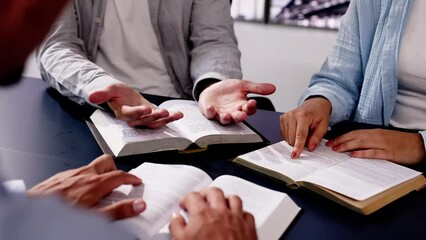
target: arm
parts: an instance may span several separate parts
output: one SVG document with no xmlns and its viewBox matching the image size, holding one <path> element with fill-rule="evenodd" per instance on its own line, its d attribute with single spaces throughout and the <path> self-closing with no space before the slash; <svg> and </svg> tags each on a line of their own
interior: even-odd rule
<svg viewBox="0 0 426 240">
<path fill-rule="evenodd" d="M 230 4 L 229 0 L 195 0 L 193 4 L 191 27 L 191 35 L 190 39 L 193 44 L 193 48 L 191 52 L 191 72 L 192 76 L 195 80 L 193 94 L 197 101 L 199 95 L 199 107 L 201 112 L 209 119 L 215 119 L 223 124 L 227 124 L 231 122 L 242 122 L 250 115 L 256 113 L 256 100 L 247 101 L 247 94 L 252 93 L 266 95 L 271 94 L 275 91 L 275 87 L 271 84 L 258 84 L 247 81 L 239 81 L 242 77 L 240 62 L 241 53 L 238 48 L 237 41 L 233 28 L 233 20 L 230 14 Z"/>
<path fill-rule="evenodd" d="M 88 90 L 85 90 L 89 83 L 94 84 L 96 79 L 99 84 L 98 88 L 106 87 L 108 85 L 119 82 L 90 60 L 83 40 L 79 35 L 79 26 L 77 10 L 74 5 L 74 1 L 70 1 L 68 5 L 58 21 L 54 25 L 50 33 L 38 52 L 39 65 L 41 73 L 42 79 L 46 81 L 63 95 L 80 104 L 88 103 Z"/>
<path fill-rule="evenodd" d="M 229 0 L 194 0 L 191 15 L 191 21 L 190 26 L 191 30 L 190 41 L 192 43 L 191 56 L 191 65 L 190 69 L 192 78 L 195 79 L 195 88 L 199 81 L 210 78 L 221 80 L 232 78 L 241 79 L 242 77 L 240 62 L 241 54 L 237 45 L 237 40 L 233 28 L 233 20 L 230 14 L 230 4 Z"/>
<path fill-rule="evenodd" d="M 348 9 L 342 20 L 335 46 L 318 73 L 314 74 L 310 82 L 309 88 L 302 96 L 299 102 L 301 105 L 308 97 L 316 95 L 323 96 L 331 102 L 332 108 L 330 119 L 330 123 L 334 124 L 351 118 L 358 102 L 360 92 L 363 81 L 363 74 L 365 61 L 362 57 L 361 46 L 360 25 L 359 18 L 361 17 L 358 11 L 359 0 L 353 0 L 350 4 Z M 362 14 L 368 15 L 367 12 Z"/>
<path fill-rule="evenodd" d="M 297 158 L 301 153 L 304 146 L 308 146 L 309 150 L 313 151 L 320 142 L 326 132 L 328 125 L 352 118 L 352 116 L 357 104 L 363 80 L 363 64 L 365 64 L 362 58 L 359 16 L 358 7 L 359 1 L 355 0 L 350 3 L 348 10 L 342 20 L 338 35 L 336 44 L 319 72 L 312 77 L 309 88 L 302 96 L 299 102 L 299 107 L 288 113 L 282 116 L 280 121 L 282 135 L 289 143 L 295 147 L 292 157 Z M 319 106 L 320 110 L 314 106 Z"/>
<path fill-rule="evenodd" d="M 171 113 L 163 109 L 158 109 L 143 97 L 134 89 L 116 79 L 92 62 L 88 54 L 83 41 L 79 36 L 79 24 L 84 24 L 78 21 L 79 18 L 77 6 L 72 3 L 68 6 L 58 22 L 54 26 L 52 32 L 40 49 L 39 53 L 40 67 L 42 78 L 47 81 L 63 95 L 81 104 L 88 103 L 96 106 L 105 103 L 112 109 L 118 119 L 125 121 L 130 126 L 143 126 L 151 128 L 160 128 L 172 121 L 182 118 L 183 116 L 181 112 Z"/>
</svg>

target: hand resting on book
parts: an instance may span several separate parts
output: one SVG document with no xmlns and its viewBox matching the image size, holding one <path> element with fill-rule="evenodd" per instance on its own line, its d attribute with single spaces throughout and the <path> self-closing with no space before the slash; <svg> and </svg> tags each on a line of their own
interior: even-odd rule
<svg viewBox="0 0 426 240">
<path fill-rule="evenodd" d="M 335 138 L 327 142 L 327 146 L 338 152 L 350 152 L 352 157 L 378 159 L 383 159 L 402 164 L 418 164 L 425 160 L 425 149 L 422 137 L 419 133 L 410 133 L 393 130 L 381 129 L 367 129 L 365 130 L 355 130 Z"/>
<path fill-rule="evenodd" d="M 117 170 L 112 157 L 108 155 L 102 155 L 89 164 L 80 168 L 70 170 L 59 173 L 35 186 L 27 191 L 28 197 L 35 197 L 45 195 L 57 194 L 68 202 L 84 207 L 94 208 L 104 197 L 110 193 L 117 187 L 124 184 L 136 186 L 142 183 L 141 179 L 129 173 Z M 136 216 L 145 210 L 146 206 L 145 202 L 141 199 L 126 199 L 115 203 L 111 205 L 97 209 L 99 211 L 109 216 L 114 219 L 121 219 Z"/>
<path fill-rule="evenodd" d="M 254 216 L 249 213 L 243 211 L 242 202 L 240 198 L 236 196 L 225 197 L 223 191 L 215 187 L 211 187 L 199 192 L 193 192 L 185 196 L 180 203 L 181 208 L 185 209 L 189 214 L 189 218 L 187 222 L 182 215 L 174 214 L 169 226 L 172 238 L 177 240 L 184 239 L 248 239 L 257 239 Z"/>
<path fill-rule="evenodd" d="M 334 125 L 331 134 L 327 134 L 327 139 L 331 139 L 326 145 L 337 152 L 350 152 L 352 157 L 372 159 L 382 159 L 401 164 L 418 164 L 422 162 L 426 159 L 425 144 L 422 137 L 416 130 L 404 129 L 400 129 L 387 126 L 355 123 L 356 122 L 345 122 Z M 280 119 L 280 127 L 283 138 L 292 146 L 294 146 L 294 150 L 291 154 L 291 159 L 299 158 L 305 146 L 309 151 L 313 151 L 319 146 L 320 142 L 327 132 L 327 128 L 330 123 L 331 104 L 328 100 L 320 96 L 316 96 L 308 99 L 299 107 L 282 115 Z"/>
<path fill-rule="evenodd" d="M 92 92 L 89 96 L 90 103 L 99 104 L 107 103 L 108 105 L 113 111 L 117 119 L 125 121 L 130 127 L 142 126 L 153 129 L 163 128 L 168 123 L 182 118 L 183 114 L 180 112 L 170 112 L 164 109 L 157 108 L 142 96 L 139 92 L 124 84 L 118 83 L 114 83 L 102 89 Z"/>
</svg>

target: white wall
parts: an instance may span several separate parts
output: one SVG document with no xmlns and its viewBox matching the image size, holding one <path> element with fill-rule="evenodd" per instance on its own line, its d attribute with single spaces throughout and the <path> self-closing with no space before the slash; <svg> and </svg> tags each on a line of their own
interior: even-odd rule
<svg viewBox="0 0 426 240">
<path fill-rule="evenodd" d="M 274 104 L 277 111 L 285 112 L 295 107 L 298 99 L 307 86 L 311 75 L 319 69 L 328 54 L 331 50 L 337 35 L 337 31 L 310 29 L 284 26 L 280 25 L 267 25 L 255 23 L 240 22 L 236 22 L 235 27 L 236 34 L 239 40 L 239 45 L 242 52 L 242 66 L 245 79 L 257 82 L 270 82 L 276 84 L 277 90 L 270 98 Z M 40 77 L 33 55 L 28 59 L 26 71 L 24 73 L 25 76 Z"/>
<path fill-rule="evenodd" d="M 300 96 L 306 88 L 313 73 L 319 70 L 325 59 L 331 50 L 337 36 L 337 31 L 301 28 L 278 25 L 270 25 L 242 22 L 236 22 L 235 29 L 242 55 L 242 66 L 244 79 L 251 80 L 257 82 L 270 82 L 276 84 L 277 90 L 270 98 L 274 104 L 277 111 L 285 112 L 295 107 Z"/>
</svg>

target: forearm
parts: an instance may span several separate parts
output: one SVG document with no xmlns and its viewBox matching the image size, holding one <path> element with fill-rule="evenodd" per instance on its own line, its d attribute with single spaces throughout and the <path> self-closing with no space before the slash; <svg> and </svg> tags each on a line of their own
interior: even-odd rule
<svg viewBox="0 0 426 240">
<path fill-rule="evenodd" d="M 40 55 L 39 60 L 41 75 L 43 80 L 48 82 L 53 87 L 59 91 L 63 95 L 80 104 L 84 104 L 86 102 L 88 93 L 87 87 L 97 81 L 100 81 L 104 79 L 114 79 L 98 66 L 87 59 L 82 53 L 69 43 L 57 43 L 51 46 Z"/>
<path fill-rule="evenodd" d="M 342 20 L 341 26 L 338 34 L 336 43 L 332 51 L 327 58 L 320 71 L 312 76 L 308 90 L 301 97 L 299 104 L 303 103 L 309 97 L 315 95 L 319 95 L 328 99 L 332 105 L 332 112 L 330 118 L 330 123 L 334 124 L 351 118 L 359 98 L 361 88 L 363 84 L 363 68 L 360 49 L 361 40 L 359 34 L 360 25 L 358 19 L 359 16 L 357 8 L 358 1 L 352 1 L 345 15 Z"/>
<path fill-rule="evenodd" d="M 70 4 L 61 16 L 57 23 L 53 27 L 48 37 L 39 49 L 38 54 L 39 65 L 42 78 L 59 91 L 63 95 L 81 104 L 86 103 L 85 95 L 87 95 L 84 90 L 90 83 L 100 79 L 111 79 L 112 77 L 90 60 L 86 51 L 84 42 L 79 37 L 78 31 L 79 27 L 78 18 L 73 4 Z"/>
</svg>

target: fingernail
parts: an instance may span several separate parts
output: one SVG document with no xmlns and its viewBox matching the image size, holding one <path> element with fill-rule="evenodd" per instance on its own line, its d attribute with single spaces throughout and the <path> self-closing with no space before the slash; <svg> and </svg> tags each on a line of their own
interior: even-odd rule
<svg viewBox="0 0 426 240">
<path fill-rule="evenodd" d="M 333 141 L 331 140 L 326 142 L 326 146 L 331 146 L 333 143 Z"/>
<path fill-rule="evenodd" d="M 291 156 L 292 159 L 295 159 L 296 157 L 296 152 L 294 151 L 292 151 Z"/>
<path fill-rule="evenodd" d="M 141 211 L 145 210 L 146 206 L 146 203 L 142 200 L 136 200 L 134 201 L 132 206 L 134 211 L 137 212 L 143 212 Z"/>
<path fill-rule="evenodd" d="M 312 144 L 309 148 L 310 151 L 314 151 L 316 149 L 317 145 L 316 144 Z"/>
<path fill-rule="evenodd" d="M 338 151 L 338 146 L 336 146 L 331 149 L 334 151 Z"/>
</svg>

